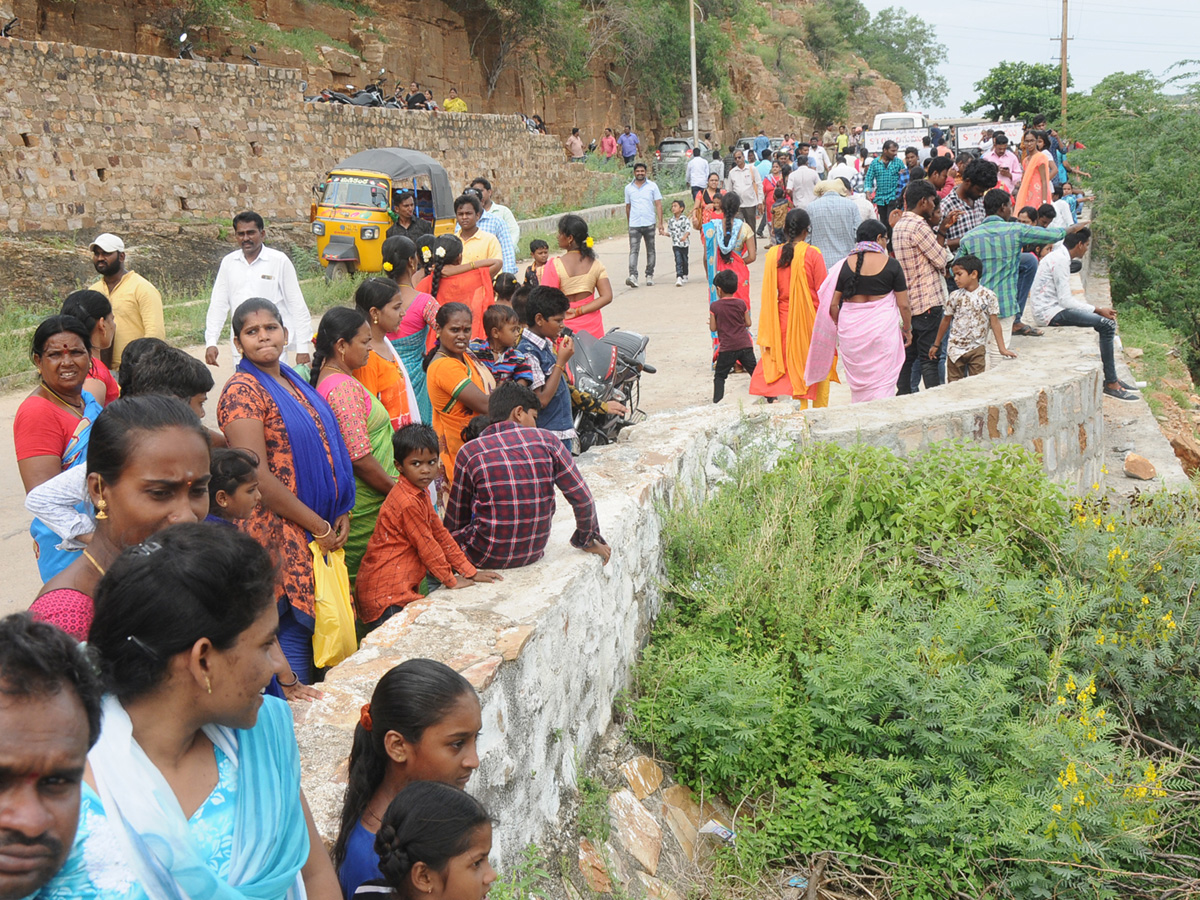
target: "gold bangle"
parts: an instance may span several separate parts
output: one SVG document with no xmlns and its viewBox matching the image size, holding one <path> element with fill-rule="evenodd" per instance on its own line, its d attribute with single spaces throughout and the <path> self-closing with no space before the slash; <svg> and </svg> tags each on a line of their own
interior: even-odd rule
<svg viewBox="0 0 1200 900">
<path fill-rule="evenodd" d="M 314 540 L 322 540 L 327 537 L 333 532 L 333 525 L 327 522 L 326 521 L 327 529 L 323 534 L 319 535 L 313 535 Z"/>
</svg>

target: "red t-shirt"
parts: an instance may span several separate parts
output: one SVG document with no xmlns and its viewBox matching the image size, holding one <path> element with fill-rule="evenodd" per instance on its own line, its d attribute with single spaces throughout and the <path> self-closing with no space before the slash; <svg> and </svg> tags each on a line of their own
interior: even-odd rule
<svg viewBox="0 0 1200 900">
<path fill-rule="evenodd" d="M 118 398 L 120 394 L 119 386 L 109 368 L 100 360 L 93 357 L 88 377 L 102 381 L 105 385 L 105 396 L 101 398 L 96 398 L 102 405 L 106 406 Z"/>
<path fill-rule="evenodd" d="M 22 402 L 16 414 L 13 427 L 17 461 L 40 456 L 53 456 L 61 458 L 72 438 L 84 420 L 47 399 L 39 396 L 30 396 Z"/>
</svg>

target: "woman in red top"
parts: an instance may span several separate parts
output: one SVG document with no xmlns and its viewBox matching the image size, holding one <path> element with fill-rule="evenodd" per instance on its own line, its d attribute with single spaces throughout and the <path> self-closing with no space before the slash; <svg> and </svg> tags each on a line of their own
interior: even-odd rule
<svg viewBox="0 0 1200 900">
<path fill-rule="evenodd" d="M 83 389 L 89 392 L 102 406 L 106 406 L 119 396 L 120 390 L 116 380 L 100 356 L 101 352 L 111 348 L 115 338 L 115 317 L 109 299 L 99 292 L 92 290 L 80 290 L 69 294 L 64 301 L 60 314 L 78 318 L 89 331 L 92 357 L 91 367 Z"/>
<path fill-rule="evenodd" d="M 19 472 L 26 492 L 84 461 L 92 425 L 102 408 L 92 395 L 83 389 L 90 365 L 90 333 L 79 320 L 68 316 L 52 316 L 41 323 L 34 333 L 31 356 L 40 376 L 38 385 L 19 407 L 13 423 L 14 440 Z M 35 542 L 40 576 L 45 582 L 64 569 L 78 556 L 78 552 L 57 550 L 60 538 L 36 517 L 30 530 Z"/>
</svg>

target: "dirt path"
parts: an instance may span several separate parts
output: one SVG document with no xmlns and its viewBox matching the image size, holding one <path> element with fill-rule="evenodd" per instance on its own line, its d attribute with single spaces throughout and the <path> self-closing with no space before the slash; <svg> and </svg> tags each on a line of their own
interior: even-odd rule
<svg viewBox="0 0 1200 900">
<path fill-rule="evenodd" d="M 690 253 L 691 283 L 677 288 L 669 239 L 657 237 L 657 269 L 655 286 L 632 289 L 623 284 L 627 273 L 628 243 L 624 237 L 600 242 L 596 248 L 612 279 L 615 295 L 613 304 L 605 310 L 605 327 L 617 326 L 649 335 L 648 360 L 659 369 L 657 374 L 644 376 L 642 384 L 642 406 L 648 413 L 710 404 L 712 387 L 710 338 L 707 326 L 707 292 L 699 234 L 694 232 Z M 24 493 L 15 462 L 11 424 L 18 407 L 28 394 L 28 388 L 0 396 L 0 536 L 0 554 L 8 561 L 4 569 L 4 586 L 0 594 L 0 615 L 26 608 L 41 588 L 28 531 L 31 517 L 24 508 Z M 221 387 L 233 372 L 227 343 L 222 342 L 221 366 L 213 373 L 217 384 L 208 401 L 206 423 L 215 428 L 215 408 Z M 748 376 L 730 376 L 723 404 L 749 403 Z M 848 389 L 834 384 L 831 400 L 833 404 L 849 403 Z M 762 261 L 752 264 L 752 297 L 758 297 Z M 190 347 L 189 352 L 200 358 L 204 348 Z M 757 299 L 753 311 L 757 325 Z M 644 272 L 644 254 L 639 271 Z"/>
</svg>

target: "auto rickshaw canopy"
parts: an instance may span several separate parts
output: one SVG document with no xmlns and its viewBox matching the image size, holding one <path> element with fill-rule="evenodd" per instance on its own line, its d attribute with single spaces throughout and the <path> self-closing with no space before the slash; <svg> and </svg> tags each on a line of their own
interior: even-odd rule
<svg viewBox="0 0 1200 900">
<path fill-rule="evenodd" d="M 445 168 L 431 157 L 421 152 L 404 148 L 392 147 L 364 150 L 343 160 L 330 171 L 349 170 L 378 172 L 392 178 L 393 184 L 420 176 L 428 177 L 432 190 L 435 219 L 454 219 L 453 196 Z"/>
</svg>

